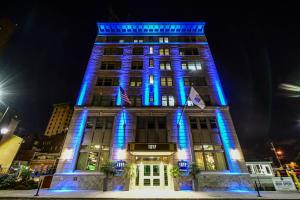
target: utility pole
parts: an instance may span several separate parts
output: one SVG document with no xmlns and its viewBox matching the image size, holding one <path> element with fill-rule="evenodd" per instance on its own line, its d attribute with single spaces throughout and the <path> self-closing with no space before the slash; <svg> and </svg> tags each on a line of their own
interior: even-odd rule
<svg viewBox="0 0 300 200">
<path fill-rule="evenodd" d="M 283 168 L 283 167 L 280 160 L 278 156 L 275 148 L 272 142 L 271 143 L 272 149 L 274 152 L 278 162 L 279 163 L 281 168 Z"/>
</svg>

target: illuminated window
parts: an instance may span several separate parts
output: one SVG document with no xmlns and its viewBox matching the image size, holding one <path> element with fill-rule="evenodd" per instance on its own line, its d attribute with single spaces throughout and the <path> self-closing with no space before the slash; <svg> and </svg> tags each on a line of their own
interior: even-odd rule
<svg viewBox="0 0 300 200">
<path fill-rule="evenodd" d="M 171 77 L 161 77 L 161 86 L 173 86 L 173 82 Z"/>
<path fill-rule="evenodd" d="M 149 48 L 149 54 L 153 54 L 153 47 L 151 45 Z"/>
<path fill-rule="evenodd" d="M 162 98 L 162 106 L 175 106 L 175 101 L 174 96 L 169 96 L 163 95 Z"/>
<path fill-rule="evenodd" d="M 171 70 L 171 65 L 169 61 L 161 61 L 160 64 L 160 70 Z"/>
<path fill-rule="evenodd" d="M 150 75 L 149 78 L 149 84 L 152 85 L 153 85 L 154 81 L 154 79 L 153 75 Z"/>
<path fill-rule="evenodd" d="M 149 66 L 150 68 L 154 67 L 154 62 L 153 58 L 150 58 L 149 61 Z"/>
<path fill-rule="evenodd" d="M 159 51 L 159 55 L 163 55 L 167 56 L 170 55 L 170 49 L 168 48 L 160 48 Z"/>
<path fill-rule="evenodd" d="M 159 43 L 168 43 L 169 42 L 168 37 L 159 37 Z"/>
<path fill-rule="evenodd" d="M 182 61 L 181 66 L 182 69 L 185 70 L 193 70 L 191 71 L 197 70 L 201 70 L 202 68 L 201 63 L 198 61 Z"/>
<path fill-rule="evenodd" d="M 142 83 L 142 78 L 138 77 L 131 77 L 130 80 L 130 86 L 133 87 L 141 87 Z"/>
</svg>

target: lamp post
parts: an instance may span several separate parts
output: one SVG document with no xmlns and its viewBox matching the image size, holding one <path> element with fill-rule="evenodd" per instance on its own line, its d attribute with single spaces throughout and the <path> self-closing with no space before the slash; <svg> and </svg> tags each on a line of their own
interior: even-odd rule
<svg viewBox="0 0 300 200">
<path fill-rule="evenodd" d="M 272 149 L 274 152 L 277 160 L 280 165 L 281 168 L 283 168 L 282 164 L 278 156 L 278 155 L 282 155 L 282 151 L 276 151 L 276 150 L 272 142 L 271 143 Z"/>
</svg>

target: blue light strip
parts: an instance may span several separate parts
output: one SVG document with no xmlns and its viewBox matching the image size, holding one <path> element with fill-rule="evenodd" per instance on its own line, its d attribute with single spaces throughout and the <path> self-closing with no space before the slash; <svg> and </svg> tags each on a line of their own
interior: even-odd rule
<svg viewBox="0 0 300 200">
<path fill-rule="evenodd" d="M 121 149 L 125 148 L 125 132 L 123 132 L 127 129 L 124 130 L 124 123 L 126 126 L 127 118 L 127 113 L 126 109 L 122 109 L 118 114 L 116 122 L 117 122 L 116 127 L 117 131 L 116 129 L 115 140 L 115 144 L 117 149 Z"/>
<path fill-rule="evenodd" d="M 98 27 L 98 34 L 101 35 L 152 35 L 150 36 L 159 35 L 165 35 L 163 36 L 172 35 L 204 35 L 204 28 L 205 22 L 118 22 L 110 22 L 108 23 L 100 22 L 97 23 Z"/>
<path fill-rule="evenodd" d="M 216 109 L 216 116 L 220 133 L 224 148 L 225 153 L 227 160 L 228 166 L 231 173 L 239 173 L 241 172 L 237 160 L 233 160 L 231 157 L 230 152 L 231 149 L 235 149 L 236 147 L 233 139 L 232 137 L 231 139 L 232 135 L 229 125 L 226 123 L 224 114 L 223 113 L 223 112 L 218 109 Z"/>
<path fill-rule="evenodd" d="M 226 107 L 227 103 L 224 93 L 222 89 L 221 83 L 218 75 L 216 67 L 208 46 L 207 47 L 204 51 L 205 56 L 208 60 L 207 65 L 208 66 L 207 69 L 209 75 L 211 79 L 211 83 L 212 83 L 217 94 L 218 104 Z"/>
<path fill-rule="evenodd" d="M 74 154 L 73 157 L 71 167 L 72 165 L 72 170 L 65 171 L 63 172 L 67 172 L 71 173 L 74 172 L 78 156 L 80 147 L 81 146 L 81 142 L 83 135 L 87 118 L 88 114 L 88 111 L 85 107 L 79 116 L 78 115 L 75 124 L 79 124 L 79 128 L 76 130 L 75 130 L 76 132 L 72 138 L 73 141 L 71 142 L 69 148 L 73 149 Z M 75 112 L 77 112 L 76 110 Z"/>
<path fill-rule="evenodd" d="M 185 115 L 183 114 L 180 121 L 179 120 L 181 115 L 182 109 L 180 108 L 179 107 L 176 111 L 176 121 L 173 123 L 176 124 L 176 129 L 174 130 L 178 130 L 178 144 L 180 149 L 188 149 L 189 145 L 189 138 L 187 134 L 186 127 L 186 122 Z M 177 126 L 177 122 L 179 125 L 179 127 L 178 128 Z M 179 128 L 179 131 L 178 129 Z"/>
<path fill-rule="evenodd" d="M 76 105 L 79 106 L 85 105 L 87 100 L 88 91 L 91 86 L 92 79 L 95 71 L 96 69 L 96 63 L 99 58 L 100 53 L 98 45 L 94 45 L 89 61 L 88 65 L 87 66 L 80 90 L 80 92 L 77 100 Z"/>
<path fill-rule="evenodd" d="M 160 94 L 160 72 L 159 59 L 158 57 L 154 57 L 154 68 L 151 69 L 152 72 L 154 76 L 153 92 L 154 98 L 154 106 L 159 106 L 161 104 L 160 99 L 161 99 Z M 158 52 L 159 50 L 159 46 L 154 46 L 154 52 Z"/>
<path fill-rule="evenodd" d="M 149 46 L 145 46 L 144 49 L 144 56 L 145 54 L 143 61 L 144 65 L 142 81 L 143 87 L 142 86 L 143 101 L 143 105 L 145 106 L 149 106 L 150 89 L 149 82 L 149 64 L 149 55 L 148 57 L 149 51 Z"/>
</svg>

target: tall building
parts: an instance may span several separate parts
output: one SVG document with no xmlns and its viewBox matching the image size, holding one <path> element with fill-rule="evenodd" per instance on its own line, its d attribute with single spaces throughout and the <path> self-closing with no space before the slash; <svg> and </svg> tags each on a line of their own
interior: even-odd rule
<svg viewBox="0 0 300 200">
<path fill-rule="evenodd" d="M 229 111 L 229 109 L 204 31 L 204 22 L 172 22 L 102 23 L 98 24 L 98 32 L 87 68 L 83 80 L 57 170 L 52 182 L 52 189 L 95 189 L 102 190 L 104 174 L 99 171 L 99 166 L 104 160 L 109 159 L 115 160 L 118 164 L 130 163 L 134 165 L 134 176 L 129 179 L 121 177 L 113 177 L 109 182 L 108 186 L 109 190 L 127 190 L 149 188 L 161 188 L 175 190 L 192 189 L 192 181 L 190 177 L 184 175 L 176 179 L 172 178 L 170 171 L 174 166 L 178 166 L 184 173 L 188 164 L 194 162 L 201 168 L 201 173 L 197 174 L 198 185 L 194 190 L 213 189 L 223 189 L 230 190 L 251 188 L 249 175 L 246 168 L 244 159 Z M 187 99 L 192 85 L 201 96 L 207 105 L 203 110 L 195 106 Z M 131 103 L 124 101 L 127 95 Z M 182 115 L 183 107 L 188 105 Z"/>
<path fill-rule="evenodd" d="M 62 103 L 60 104 L 54 104 L 53 107 L 53 111 L 44 134 L 46 136 L 51 136 L 67 132 L 72 116 L 73 112 L 73 106 L 70 104 L 66 103 Z"/>
</svg>

